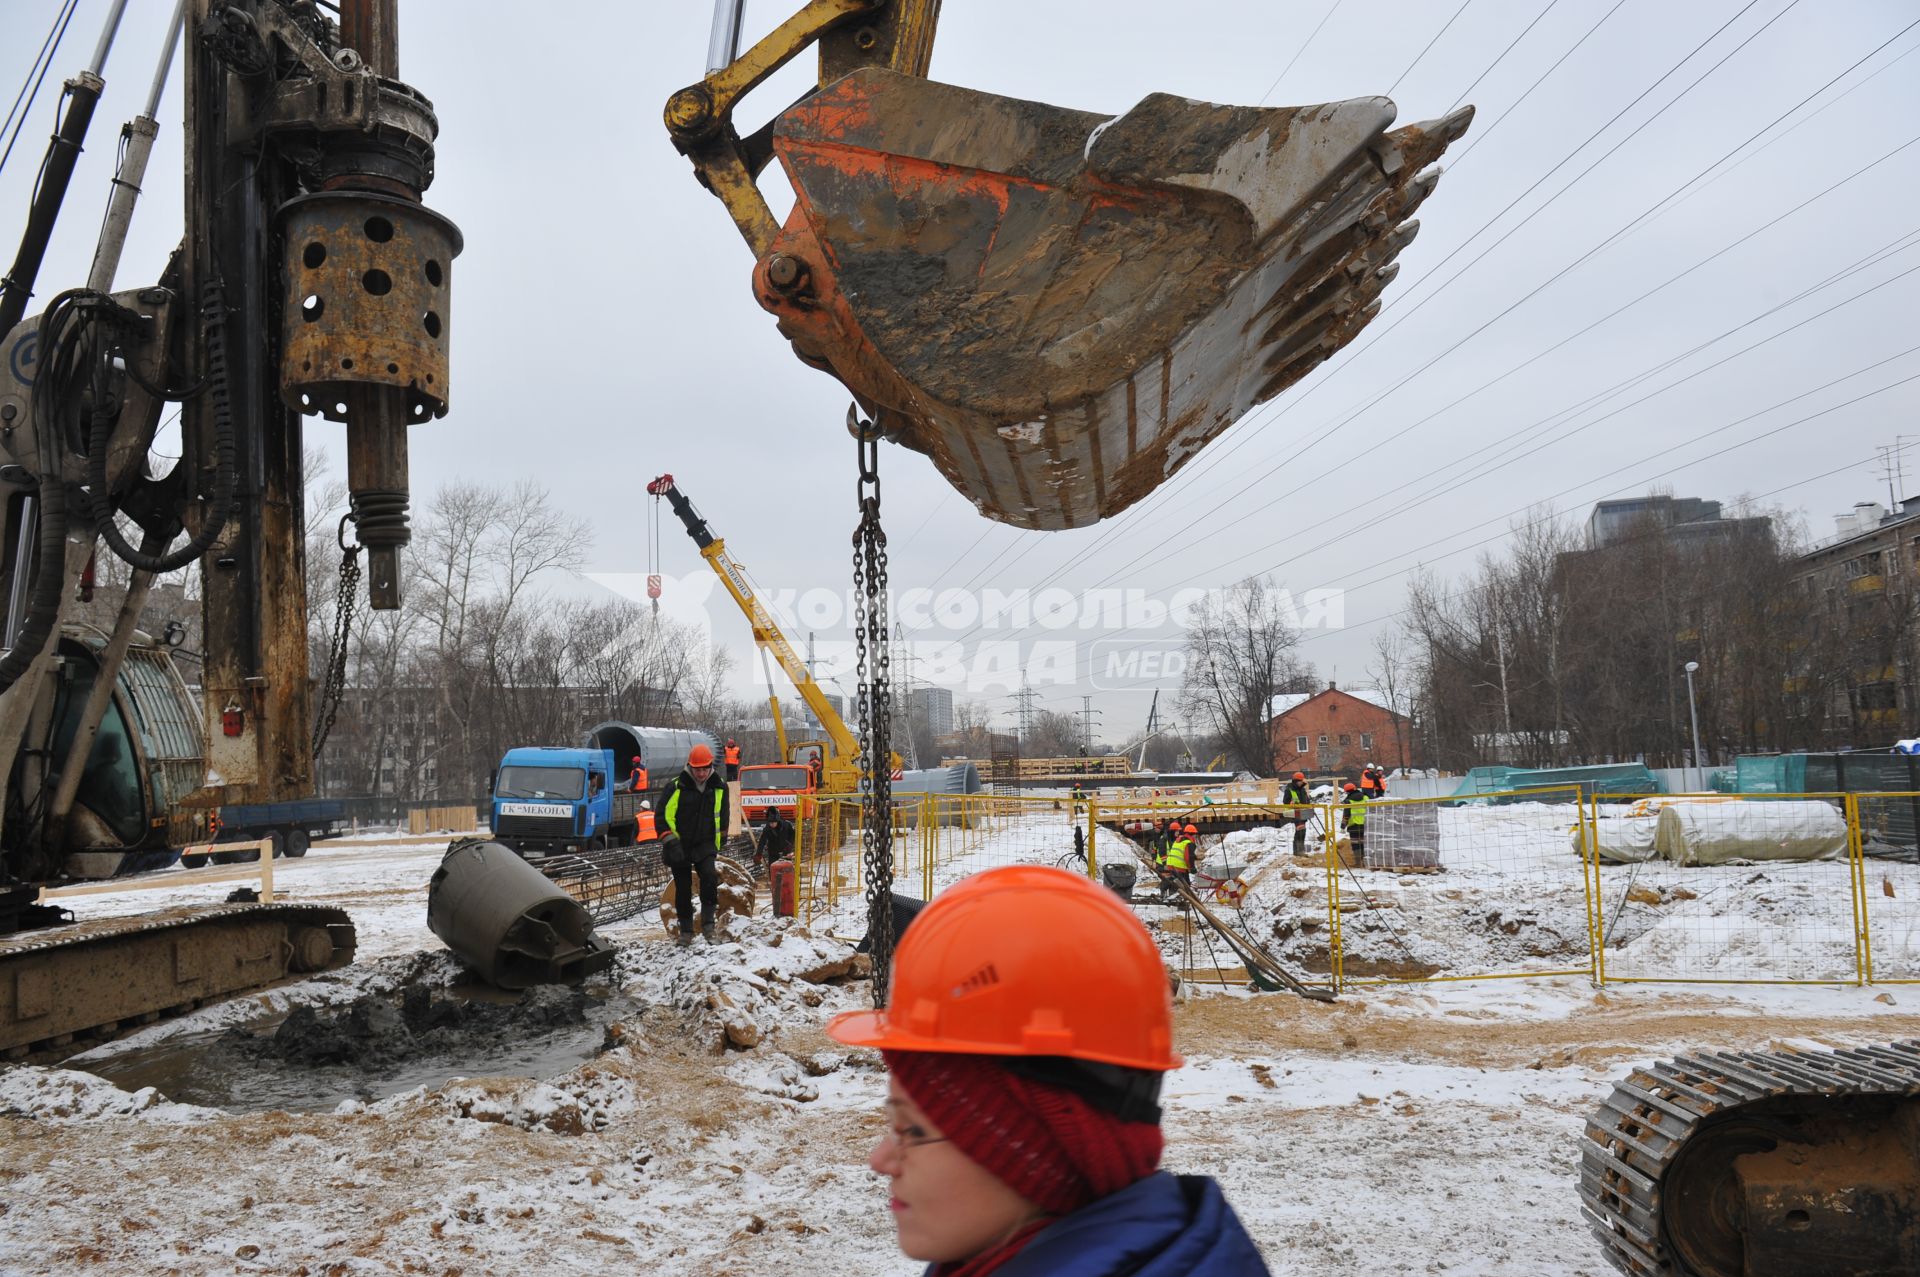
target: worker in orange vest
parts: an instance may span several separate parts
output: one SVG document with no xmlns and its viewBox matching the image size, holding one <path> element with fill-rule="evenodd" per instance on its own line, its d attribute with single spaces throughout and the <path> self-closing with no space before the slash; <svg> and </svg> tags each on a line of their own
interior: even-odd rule
<svg viewBox="0 0 1920 1277">
<path fill-rule="evenodd" d="M 726 779 L 730 782 L 739 780 L 740 764 L 740 751 L 734 740 L 730 738 L 725 742 L 724 759 L 726 767 Z"/>
<path fill-rule="evenodd" d="M 643 843 L 653 841 L 657 838 L 657 829 L 651 802 L 643 799 L 636 814 L 636 843 Z"/>
<path fill-rule="evenodd" d="M 632 768 L 630 777 L 632 791 L 636 793 L 645 793 L 649 788 L 649 775 L 642 756 L 635 754 L 632 759 Z"/>
</svg>

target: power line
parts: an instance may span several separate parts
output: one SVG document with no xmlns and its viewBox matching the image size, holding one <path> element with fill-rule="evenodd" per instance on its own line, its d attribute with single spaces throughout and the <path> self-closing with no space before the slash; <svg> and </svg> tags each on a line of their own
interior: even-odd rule
<svg viewBox="0 0 1920 1277">
<path fill-rule="evenodd" d="M 11 132 L 0 155 L 0 172 L 3 172 L 48 73 L 76 9 L 77 0 L 66 0 L 55 16 L 54 23 L 24 81 L 4 124 L 0 124 L 0 133 Z"/>
<path fill-rule="evenodd" d="M 1794 6 L 1790 5 L 1766 24 L 1757 30 L 1683 91 L 1604 153 L 1540 205 L 1534 209 L 1453 275 L 1445 280 L 1409 310 L 1402 311 L 1393 321 L 1378 332 L 1370 335 L 1368 342 L 1357 350 L 1347 363 L 1364 354 L 1415 314 L 1449 285 L 1458 279 L 1527 225 L 1597 167 L 1682 98 L 1728 59 Z M 1570 271 L 1659 213 L 1666 206 L 1680 197 L 1690 187 L 1696 185 L 1763 134 L 1812 100 L 1842 78 L 1916 26 L 1920 26 L 1920 18 L 1910 23 L 1771 120 L 1682 185 L 1589 250 L 1562 270 L 1560 274 Z M 1472 235 L 1453 250 L 1425 276 L 1411 284 L 1396 300 L 1396 305 L 1403 305 L 1456 256 L 1509 211 L 1523 198 L 1561 166 L 1557 164 L 1554 169 L 1530 186 Z M 1370 407 L 1398 389 L 1398 384 L 1378 396 L 1366 406 Z M 1588 144 L 1584 142 L 1563 160 L 1563 165 Z M 1556 274 L 1543 284 L 1542 289 L 1560 277 Z M 1506 311 L 1494 317 L 1494 322 L 1503 317 Z M 1587 142 L 1598 136 L 1597 131 Z M 1532 293 L 1520 300 L 1527 301 Z M 1442 354 L 1450 353 L 1455 346 Z"/>
<path fill-rule="evenodd" d="M 1309 34 L 1307 38 L 1257 101 L 1256 106 L 1264 105 L 1309 47 L 1344 1 L 1334 0 L 1334 2 Z"/>
<path fill-rule="evenodd" d="M 1473 0 L 1463 0 L 1460 6 L 1440 29 L 1428 42 L 1414 59 L 1387 90 L 1386 96 L 1391 97 L 1399 86 L 1446 32 L 1471 4 Z"/>
<path fill-rule="evenodd" d="M 1612 311 L 1447 404 L 1394 431 L 1379 442 L 1392 443 L 1551 354 L 1653 296 L 1875 168 L 1920 141 L 1919 133 L 1891 150 L 1702 259 Z M 1221 502 L 1221 509 L 1273 475 L 1280 468 L 1276 465 Z M 1156 564 L 1192 548 L 1195 542 L 1190 539 L 1147 564 Z M 1276 502 L 1296 494 L 1316 481 L 1311 478 L 1270 499 Z M 1357 419 L 1357 412 L 1330 428 L 1335 430 Z M 1142 561 L 1138 558 L 1118 570 L 1124 571 Z"/>
<path fill-rule="evenodd" d="M 1855 267 L 1848 267 L 1827 280 L 1815 285 L 1808 289 L 1804 290 L 1798 295 L 1787 300 L 1741 324 L 1734 327 L 1687 352 L 1675 357 L 1667 362 L 1667 365 L 1689 357 L 1700 350 L 1712 345 L 1764 318 L 1768 315 L 1788 305 L 1792 304 L 1842 278 L 1854 272 Z M 1517 371 L 1570 341 L 1574 338 L 1570 337 L 1560 342 L 1512 369 L 1489 381 L 1472 391 L 1440 409 L 1413 423 L 1389 439 L 1397 438 L 1424 423 L 1479 393 L 1485 389 Z M 1116 576 L 1143 564 L 1150 567 L 1166 561 L 1168 559 L 1191 550 L 1198 541 L 1190 540 L 1181 543 L 1170 550 L 1155 557 L 1149 557 L 1153 553 L 1152 549 L 1136 556 L 1113 571 Z M 1913 272 L 1909 270 L 1900 273 L 1858 294 L 1801 321 L 1768 339 L 1770 341 L 1776 338 L 1823 317 L 1844 306 L 1859 300 L 1869 294 L 1894 282 Z M 1590 331 L 1600 323 L 1620 313 L 1629 307 L 1653 295 L 1675 280 L 1696 269 L 1705 262 L 1703 261 L 1692 266 L 1681 272 L 1664 283 L 1642 294 L 1632 302 L 1617 309 L 1593 324 L 1573 335 L 1575 337 L 1582 335 L 1586 332 Z M 1602 403 L 1606 398 L 1619 391 L 1628 388 L 1637 380 L 1641 380 L 1649 376 L 1655 375 L 1662 370 L 1662 365 L 1656 365 L 1631 378 L 1625 379 L 1610 390 L 1602 392 L 1599 398 Z M 1813 200 L 1821 197 L 1817 196 L 1801 203 L 1787 213 L 1773 219 L 1769 223 L 1744 237 L 1740 240 L 1728 245 L 1712 256 L 1716 257 L 1722 255 L 1727 251 L 1757 234 L 1763 230 L 1804 207 Z M 1920 140 L 1920 135 L 1917 135 L 1907 143 L 1875 161 L 1871 164 L 1827 188 L 1821 195 L 1830 193 L 1875 165 L 1883 161 L 1906 146 L 1911 146 L 1915 142 Z M 1588 404 L 1583 402 L 1561 410 L 1538 422 L 1523 428 L 1522 432 L 1550 424 L 1554 418 L 1571 413 L 1576 413 L 1583 410 Z M 1290 489 L 1286 492 L 1271 499 L 1277 502 L 1297 493 L 1317 480 L 1308 480 L 1307 482 Z M 1694 376 L 1697 376 L 1719 365 L 1715 364 L 1694 374 L 1676 381 L 1673 385 L 1678 385 Z M 1912 232 L 1893 241 L 1894 246 L 1900 244 L 1902 240 L 1911 239 L 1917 232 Z M 1237 492 L 1227 499 L 1229 501 L 1234 500 L 1248 490 L 1244 488 L 1239 492 Z M 1233 562 L 1248 556 L 1243 554 L 1227 562 Z M 1868 260 L 1869 264 L 1878 254 L 1868 254 Z M 1396 488 L 1389 491 L 1398 491 L 1409 485 L 1403 484 Z M 1636 402 L 1641 403 L 1654 396 L 1650 395 Z M 1262 549 L 1269 548 L 1279 543 L 1277 540 Z M 977 632 L 979 626 L 973 631 L 966 635 L 961 638 L 969 637 L 972 632 Z M 1280 538 L 1280 541 L 1291 539 L 1291 534 L 1287 537 Z M 1622 409 L 1608 415 L 1608 416 L 1617 415 L 1618 411 L 1625 411 Z M 1703 260 L 1711 261 L 1711 257 Z M 1727 362 L 1723 358 L 1720 363 Z M 1671 385 L 1664 389 L 1672 389 Z M 1589 396 L 1590 400 L 1596 397 Z M 1734 355 L 1727 358 L 1738 357 Z M 1665 393 L 1661 391 L 1654 394 Z M 1746 353 L 1742 351 L 1737 353 Z M 1630 407 L 1635 405 L 1627 405 Z"/>
<path fill-rule="evenodd" d="M 1782 221 L 1890 159 L 1920 141 L 1920 133 L 1912 137 L 1882 155 L 1739 238 L 1726 245 L 1660 284 L 1559 342 L 1526 360 L 1443 407 L 1432 412 L 1388 436 L 1386 442 L 1395 441 L 1484 390 L 1510 376 L 1643 301 Z M 1643 212 L 1602 241 L 1562 268 L 1528 293 L 1471 331 L 1422 365 L 1339 420 L 1328 425 L 1302 447 L 1309 450 L 1332 437 L 1335 432 L 1350 424 L 1443 359 L 1588 260 L 1645 218 L 1686 186 L 1683 186 L 1651 208 Z M 1297 455 L 1286 458 L 1263 471 L 1229 496 L 1215 503 L 1210 516 L 1232 511 L 1232 503 L 1270 478 L 1287 462 L 1299 459 Z M 1463 275 L 1508 237 L 1504 236 L 1458 273 Z M 1297 493 L 1314 481 L 1308 480 L 1269 500 L 1279 500 Z M 1190 547 L 1194 541 L 1183 542 L 1182 549 Z M 1438 295 L 1437 289 L 1427 300 Z M 1536 215 L 1541 210 L 1537 209 L 1529 217 Z M 1688 183 L 1699 180 L 1697 176 Z"/>
<path fill-rule="evenodd" d="M 1527 24 L 1502 51 L 1500 55 L 1457 96 L 1444 114 L 1451 114 L 1472 92 L 1541 21 L 1556 8 L 1560 0 L 1550 0 L 1546 7 Z"/>
<path fill-rule="evenodd" d="M 1402 558 L 1418 554 L 1478 528 L 1512 518 L 1546 502 L 1553 502 L 1583 488 L 1613 477 L 1644 462 L 1673 453 L 1893 361 L 1920 352 L 1920 343 L 1838 378 L 1662 449 L 1533 501 L 1529 505 L 1491 517 L 1413 548 Z M 1920 380 L 1918 371 L 1864 393 L 1673 466 L 1638 478 L 1593 499 L 1603 499 L 1644 485 L 1803 425 Z M 1551 514 L 1443 553 L 1446 558 L 1496 541 L 1557 516 Z M 1347 587 L 1353 592 L 1403 576 L 1425 565 L 1419 561 Z"/>
</svg>

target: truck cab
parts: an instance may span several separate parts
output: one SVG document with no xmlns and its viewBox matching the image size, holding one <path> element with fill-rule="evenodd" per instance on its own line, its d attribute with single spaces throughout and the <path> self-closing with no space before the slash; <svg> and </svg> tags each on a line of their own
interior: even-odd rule
<svg viewBox="0 0 1920 1277">
<path fill-rule="evenodd" d="M 524 747 L 507 750 L 496 772 L 491 795 L 491 818 L 495 839 L 529 859 L 633 842 L 638 807 L 643 795 L 613 792 L 616 775 L 612 749 Z"/>
<path fill-rule="evenodd" d="M 758 827 L 766 807 L 777 807 L 789 822 L 797 818 L 803 800 L 812 798 L 816 791 L 815 770 L 804 762 L 788 764 L 760 764 L 741 767 L 739 801 L 743 820 L 751 827 Z"/>
</svg>

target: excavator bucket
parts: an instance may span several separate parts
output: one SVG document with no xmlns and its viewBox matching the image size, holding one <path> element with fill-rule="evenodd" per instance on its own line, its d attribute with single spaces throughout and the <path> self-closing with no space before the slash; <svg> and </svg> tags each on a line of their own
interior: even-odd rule
<svg viewBox="0 0 1920 1277">
<path fill-rule="evenodd" d="M 771 144 L 797 195 L 792 213 L 754 270 L 755 292 L 802 360 L 843 380 L 888 438 L 929 455 L 949 481 L 991 518 L 1034 530 L 1082 527 L 1123 510 L 1156 488 L 1248 410 L 1278 394 L 1352 339 L 1372 317 L 1418 224 L 1407 219 L 1438 182 L 1432 163 L 1470 124 L 1472 109 L 1389 132 L 1396 108 L 1384 96 L 1288 108 L 1230 108 L 1157 93 L 1117 118 L 977 92 L 879 68 L 860 69 L 824 86 L 772 122 Z"/>
</svg>

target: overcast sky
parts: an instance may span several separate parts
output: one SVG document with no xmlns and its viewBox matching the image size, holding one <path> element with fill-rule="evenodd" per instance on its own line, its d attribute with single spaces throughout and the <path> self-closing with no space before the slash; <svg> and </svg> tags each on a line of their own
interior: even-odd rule
<svg viewBox="0 0 1920 1277">
<path fill-rule="evenodd" d="M 1458 574 L 1531 506 L 1546 501 L 1582 520 L 1594 500 L 1664 485 L 1682 494 L 1790 507 L 1819 538 L 1854 501 L 1888 499 L 1875 448 L 1920 433 L 1919 335 L 1920 237 L 1920 14 L 1909 0 L 1468 0 L 1220 0 L 1205 6 L 947 0 L 931 72 L 972 88 L 1115 114 L 1156 90 L 1227 104 L 1299 104 L 1390 92 L 1408 122 L 1472 101 L 1479 118 L 1452 155 L 1380 318 L 1341 356 L 1225 433 L 1148 503 L 1090 530 L 1025 533 L 983 521 L 918 454 L 888 448 L 882 464 L 894 588 L 1137 590 L 1154 600 L 1264 572 L 1295 595 L 1344 588 L 1343 626 L 1316 593 L 1303 651 L 1325 677 L 1363 684 L 1373 637 L 1401 606 L 1409 569 Z M 798 363 L 749 293 L 750 252 L 665 138 L 661 104 L 702 72 L 710 12 L 704 4 L 405 0 L 400 73 L 435 101 L 442 127 L 431 205 L 462 226 L 467 247 L 456 268 L 451 415 L 412 431 L 416 511 L 442 482 L 539 480 L 592 521 L 596 573 L 645 572 L 644 482 L 671 470 L 764 591 L 846 590 L 855 486 L 844 389 Z M 135 0 L 108 69 L 108 92 L 38 290 L 43 297 L 83 279 L 107 186 L 115 130 L 144 100 L 171 0 Z M 1079 628 L 926 628 L 921 640 L 966 638 L 962 667 L 979 676 L 977 642 L 1074 641 L 1082 664 L 1073 684 L 1040 686 L 1041 706 L 1078 712 L 1088 691 L 1109 740 L 1140 726 L 1157 683 L 1164 707 L 1178 680 L 1138 675 L 1124 688 L 1086 686 L 1086 659 L 1134 636 Z M 178 69 L 120 285 L 153 278 L 181 230 Z M 9 259 L 52 114 L 49 90 L 0 179 L 0 236 Z M 0 18 L 0 78 L 10 97 L 55 11 L 54 0 L 7 0 Z M 82 0 L 55 75 L 84 66 L 107 0 Z M 764 87 L 741 111 L 744 132 L 803 89 L 810 65 Z M 716 603 L 714 632 L 755 669 L 745 623 Z M 676 576 L 698 566 L 691 542 L 670 533 L 662 566 Z M 759 0 L 747 8 L 750 39 L 798 5 Z M 308 431 L 345 474 L 340 428 L 315 420 Z M 1005 687 L 957 688 L 1011 715 Z M 778 213 L 789 203 L 776 168 L 762 181 Z M 1606 242 L 1691 181 L 1684 196 Z M 1911 490 L 1920 491 L 1919 449 L 1907 459 Z"/>
</svg>

